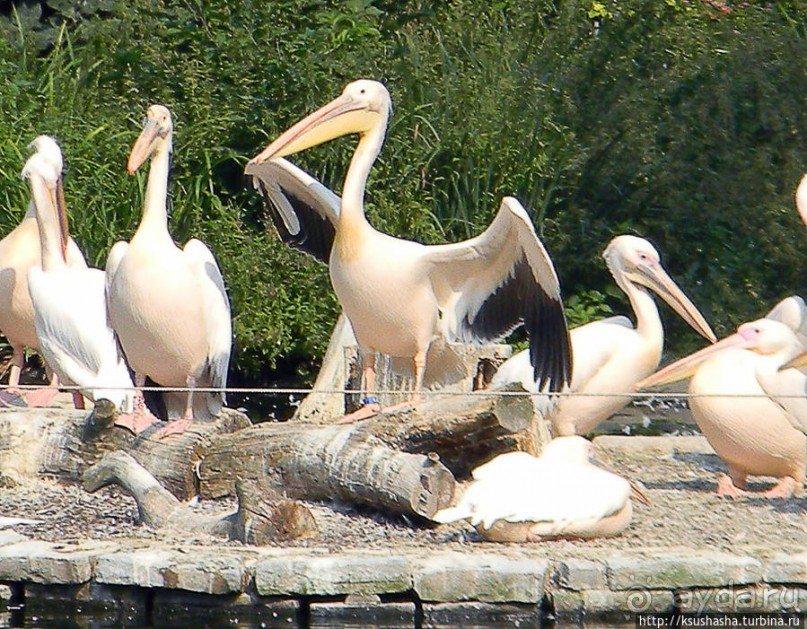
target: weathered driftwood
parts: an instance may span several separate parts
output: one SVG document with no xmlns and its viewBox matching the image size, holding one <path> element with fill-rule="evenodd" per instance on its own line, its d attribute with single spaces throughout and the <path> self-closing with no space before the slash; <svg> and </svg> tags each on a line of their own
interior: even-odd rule
<svg viewBox="0 0 807 629">
<path fill-rule="evenodd" d="M 455 485 L 454 473 L 467 475 L 470 469 L 501 452 L 518 449 L 538 454 L 542 443 L 543 422 L 535 413 L 528 397 L 488 395 L 464 398 L 448 397 L 389 413 L 383 413 L 357 424 L 323 426 L 297 423 L 285 424 L 266 424 L 220 437 L 211 446 L 199 467 L 200 495 L 213 498 L 233 494 L 235 479 L 258 475 L 262 483 L 276 487 L 291 497 L 313 499 L 334 499 L 370 505 L 387 510 L 429 517 L 451 501 Z"/>
<path fill-rule="evenodd" d="M 215 423 L 193 425 L 186 433 L 158 439 L 153 428 L 136 438 L 124 429 L 112 426 L 112 410 L 99 403 L 89 419 L 74 411 L 59 411 L 61 423 L 54 416 L 32 442 L 40 443 L 49 455 L 36 454 L 32 473 L 47 473 L 76 480 L 88 466 L 113 450 L 125 450 L 169 492 L 182 500 L 198 494 L 207 499 L 235 494 L 239 478 L 257 481 L 261 493 L 271 489 L 295 499 L 327 499 L 369 505 L 381 510 L 428 517 L 450 503 L 455 487 L 455 474 L 461 476 L 498 453 L 515 449 L 537 453 L 544 439 L 543 422 L 535 414 L 529 397 L 489 395 L 439 397 L 410 408 L 381 414 L 357 424 L 338 425 L 306 424 L 301 422 L 275 423 L 252 426 L 244 415 L 227 408 Z M 19 413 L 15 423 L 0 411 L 0 422 L 17 425 L 32 418 L 33 411 Z M 0 473 L 8 463 L 0 460 Z"/>
<path fill-rule="evenodd" d="M 243 428 L 251 425 L 247 417 L 236 411 L 226 408 L 217 421 L 209 423 L 194 423 L 184 434 L 159 440 L 153 436 L 162 424 L 158 424 L 136 437 L 127 429 L 111 426 L 114 419 L 114 408 L 105 399 L 97 403 L 91 412 L 69 409 L 5 409 L 0 412 L 0 475 L 14 479 L 27 476 L 48 475 L 71 480 L 78 480 L 86 469 L 100 460 L 105 454 L 120 450 L 127 451 L 167 488 L 182 500 L 197 495 L 195 468 L 214 435 Z"/>
<path fill-rule="evenodd" d="M 263 544 L 316 534 L 317 530 L 313 516 L 306 506 L 282 498 L 278 494 L 268 495 L 252 481 L 238 481 L 236 489 L 238 511 L 214 515 L 201 515 L 186 503 L 181 502 L 167 490 L 141 465 L 130 455 L 121 451 L 106 454 L 98 463 L 84 471 L 83 484 L 87 491 L 92 492 L 111 483 L 118 483 L 133 496 L 137 504 L 141 521 L 149 527 L 170 529 L 175 531 L 204 532 L 253 544 Z"/>
<path fill-rule="evenodd" d="M 367 438 L 359 432 L 357 426 L 312 426 L 280 424 L 264 424 L 217 439 L 200 464 L 200 495 L 205 498 L 232 494 L 236 478 L 257 477 L 260 483 L 284 492 L 289 498 L 330 499 L 370 505 L 383 510 L 429 517 L 450 502 L 454 488 L 454 477 L 435 457 L 396 451 L 378 440 Z"/>
</svg>

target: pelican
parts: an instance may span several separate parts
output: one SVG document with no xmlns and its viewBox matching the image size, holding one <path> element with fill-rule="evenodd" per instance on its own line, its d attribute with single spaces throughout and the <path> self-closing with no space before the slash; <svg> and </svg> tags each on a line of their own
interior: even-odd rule
<svg viewBox="0 0 807 629">
<path fill-rule="evenodd" d="M 34 153 L 26 163 L 22 175 L 30 184 L 41 247 L 41 266 L 32 266 L 27 273 L 28 287 L 35 314 L 34 322 L 41 353 L 62 383 L 79 385 L 90 400 L 109 399 L 124 413 L 132 413 L 133 384 L 113 331 L 108 322 L 105 294 L 105 273 L 97 269 L 69 266 L 66 255 L 68 239 L 66 210 L 60 188 L 61 177 L 60 164 L 55 164 L 41 153 Z M 74 396 L 77 408 L 83 408 L 82 396 L 76 392 Z"/>
<path fill-rule="evenodd" d="M 0 242 L 0 330 L 6 337 L 13 350 L 13 356 L 8 385 L 13 389 L 19 385 L 20 374 L 25 362 L 25 348 L 40 349 L 34 322 L 34 310 L 28 288 L 28 270 L 41 265 L 41 251 L 39 229 L 37 224 L 35 204 L 33 198 L 21 223 Z M 57 195 L 63 199 L 63 192 L 61 174 L 63 166 L 61 151 L 53 138 L 41 134 L 29 145 L 58 171 Z M 84 257 L 72 238 L 68 238 L 66 248 L 67 265 L 72 268 L 86 268 Z M 39 406 L 47 404 L 55 393 L 55 388 L 27 392 L 22 397 L 29 406 Z"/>
<path fill-rule="evenodd" d="M 136 375 L 136 385 L 143 386 L 146 376 L 165 387 L 189 387 L 192 391 L 181 396 L 180 418 L 161 432 L 161 436 L 184 431 L 194 418 L 204 420 L 217 415 L 225 401 L 224 392 L 192 392 L 195 387 L 225 388 L 226 384 L 232 334 L 229 302 L 221 274 L 211 251 L 200 240 L 192 239 L 181 250 L 175 245 L 168 230 L 167 191 L 173 131 L 171 114 L 165 106 L 153 105 L 148 110 L 145 125 L 133 147 L 127 164 L 130 175 L 151 155 L 151 160 L 142 219 L 130 242 L 117 242 L 111 250 L 107 262 L 107 297 L 111 323 L 119 338 L 125 354 Z M 144 412 L 142 397 L 138 397 L 135 413 L 140 419 L 129 426 L 137 433 L 155 421 Z"/>
<path fill-rule="evenodd" d="M 500 338 L 523 321 L 530 337 L 530 355 L 535 377 L 548 391 L 559 391 L 568 380 L 571 368 L 568 337 L 557 277 L 551 261 L 537 235 L 526 211 L 515 198 L 504 197 L 497 215 L 485 233 L 461 243 L 427 246 L 376 231 L 365 218 L 363 202 L 367 178 L 383 144 L 391 108 L 390 96 L 386 88 L 376 81 L 361 80 L 348 84 L 342 95 L 294 125 L 249 162 L 246 171 L 262 194 L 274 223 L 284 241 L 328 263 L 332 286 L 355 332 L 362 360 L 365 399 L 355 418 L 376 412 L 374 357 L 376 353 L 413 359 L 415 379 L 411 403 L 420 400 L 427 352 L 432 340 L 441 334 L 450 341 L 483 342 Z M 341 200 L 311 177 L 280 158 L 354 132 L 360 137 L 345 180 Z"/>
<path fill-rule="evenodd" d="M 788 363 L 803 350 L 804 344 L 789 324 L 767 317 L 740 326 L 735 334 L 668 366 L 638 383 L 636 389 L 644 389 L 690 377 L 689 393 L 693 395 L 689 403 L 694 418 L 715 451 L 727 464 L 729 474 L 721 476 L 718 482 L 718 494 L 733 497 L 746 495 L 746 478 L 750 475 L 772 476 L 780 479 L 776 486 L 761 494 L 766 497 L 786 497 L 801 493 L 805 477 L 805 450 L 807 446 L 807 397 L 807 376 L 797 369 L 788 368 Z"/>
<path fill-rule="evenodd" d="M 636 317 L 636 328 L 625 316 L 616 316 L 582 325 L 571 331 L 572 352 L 575 358 L 570 391 L 585 395 L 564 397 L 546 412 L 551 420 L 555 437 L 587 433 L 627 404 L 634 384 L 654 371 L 658 366 L 662 355 L 664 332 L 658 310 L 650 291 L 655 292 L 701 335 L 713 342 L 717 339 L 703 316 L 663 269 L 658 252 L 647 240 L 631 235 L 621 235 L 612 240 L 602 254 L 617 284 L 626 293 Z M 526 352 L 520 352 L 501 365 L 491 382 L 491 388 L 499 388 L 517 381 L 528 391 L 536 391 Z M 597 393 L 608 394 L 602 398 L 591 394 Z"/>
<path fill-rule="evenodd" d="M 434 520 L 443 523 L 466 519 L 488 540 L 509 542 L 538 541 L 546 538 L 569 537 L 589 538 L 616 535 L 627 527 L 632 517 L 631 495 L 648 505 L 646 497 L 623 478 L 592 464 L 593 444 L 581 436 L 557 437 L 548 443 L 538 459 L 524 452 L 512 452 L 500 455 L 472 472 L 473 480 L 456 506 L 444 509 L 435 514 Z"/>
<path fill-rule="evenodd" d="M 807 174 L 805 174 L 800 181 L 795 194 L 795 200 L 796 208 L 804 224 L 807 225 Z"/>
</svg>

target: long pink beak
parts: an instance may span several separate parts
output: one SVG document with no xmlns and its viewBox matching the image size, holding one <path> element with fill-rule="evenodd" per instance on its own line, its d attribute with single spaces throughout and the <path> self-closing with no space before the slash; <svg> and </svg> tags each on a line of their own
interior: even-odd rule
<svg viewBox="0 0 807 629">
<path fill-rule="evenodd" d="M 155 120 L 148 119 L 143 129 L 134 144 L 128 160 L 127 169 L 129 175 L 132 175 L 148 157 L 153 143 L 160 134 L 160 129 Z"/>
<path fill-rule="evenodd" d="M 356 102 L 345 95 L 341 95 L 296 123 L 277 138 L 249 162 L 257 164 L 276 157 L 283 157 L 301 151 L 352 131 L 352 129 L 336 127 L 331 129 L 327 123 L 336 119 L 344 114 L 365 109 L 364 105 Z"/>
<path fill-rule="evenodd" d="M 748 349 L 751 345 L 751 341 L 739 332 L 704 348 L 667 366 L 644 379 L 634 385 L 634 390 L 639 391 L 655 386 L 676 382 L 692 376 L 699 365 L 715 354 L 728 349 Z"/>
</svg>

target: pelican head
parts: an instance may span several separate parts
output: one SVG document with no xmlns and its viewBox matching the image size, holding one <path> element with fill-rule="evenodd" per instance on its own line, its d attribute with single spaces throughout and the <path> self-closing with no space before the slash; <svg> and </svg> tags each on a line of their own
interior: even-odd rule
<svg viewBox="0 0 807 629">
<path fill-rule="evenodd" d="M 295 124 L 265 148 L 262 152 L 252 159 L 251 163 L 260 163 L 270 159 L 287 156 L 342 136 L 355 133 L 361 136 L 373 132 L 384 133 L 391 108 L 391 97 L 385 86 L 377 81 L 363 79 L 352 82 L 345 87 L 341 95 Z"/>
<path fill-rule="evenodd" d="M 132 149 L 129 158 L 127 168 L 130 175 L 134 173 L 159 145 L 167 146 L 168 152 L 172 150 L 171 142 L 173 129 L 172 117 L 168 108 L 157 103 L 148 108 L 145 124 Z"/>
<path fill-rule="evenodd" d="M 29 144 L 28 148 L 35 151 L 43 156 L 52 165 L 61 176 L 63 169 L 63 158 L 61 150 L 55 139 L 50 136 L 42 134 L 38 136 Z"/>
<path fill-rule="evenodd" d="M 639 390 L 678 381 L 692 376 L 700 365 L 718 353 L 731 349 L 749 350 L 761 355 L 772 355 L 787 351 L 789 356 L 802 345 L 789 325 L 771 319 L 763 318 L 758 320 L 742 324 L 733 335 L 677 361 L 636 384 L 634 389 Z M 794 362 L 798 360 L 798 356 L 779 368 L 788 368 Z"/>
<path fill-rule="evenodd" d="M 630 282 L 648 288 L 657 294 L 687 322 L 693 329 L 712 342 L 716 341 L 716 336 L 705 319 L 695 306 L 671 278 L 662 266 L 658 252 L 647 240 L 631 235 L 621 235 L 613 239 L 603 253 L 607 265 L 618 284 L 625 290 L 624 282 Z"/>
<path fill-rule="evenodd" d="M 34 203 L 39 221 L 49 223 L 55 219 L 59 237 L 61 255 L 66 262 L 67 256 L 68 233 L 66 209 L 61 184 L 61 172 L 51 160 L 52 157 L 37 151 L 26 162 L 22 172 L 22 177 L 29 182 Z M 52 217 L 46 216 L 46 212 L 51 213 Z"/>
</svg>

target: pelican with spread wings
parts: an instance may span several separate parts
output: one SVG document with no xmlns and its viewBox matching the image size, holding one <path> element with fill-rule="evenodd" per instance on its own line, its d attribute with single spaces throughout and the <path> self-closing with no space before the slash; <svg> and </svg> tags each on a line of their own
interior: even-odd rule
<svg viewBox="0 0 807 629">
<path fill-rule="evenodd" d="M 413 359 L 415 381 L 412 402 L 420 399 L 428 347 L 440 335 L 453 342 L 487 342 L 501 338 L 523 322 L 529 335 L 530 359 L 535 378 L 543 390 L 557 393 L 569 383 L 572 362 L 559 285 L 554 267 L 524 208 L 514 197 L 505 197 L 491 225 L 479 236 L 459 243 L 429 246 L 381 233 L 371 226 L 364 213 L 364 192 L 369 172 L 383 145 L 392 103 L 388 91 L 379 81 L 361 80 L 348 84 L 342 95 L 294 125 L 252 159 L 245 170 L 261 193 L 278 232 L 285 241 L 328 264 L 333 288 L 354 330 L 361 354 L 366 396 L 359 417 L 379 410 L 377 400 L 372 394 L 375 387 L 374 354 L 379 353 Z M 301 170 L 281 158 L 350 133 L 360 137 L 344 183 L 341 199 Z"/>
</svg>

